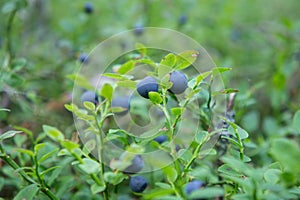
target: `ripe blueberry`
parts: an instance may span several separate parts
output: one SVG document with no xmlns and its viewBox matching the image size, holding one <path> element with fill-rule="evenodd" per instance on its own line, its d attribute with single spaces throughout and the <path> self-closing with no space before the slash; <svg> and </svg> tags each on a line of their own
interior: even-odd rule
<svg viewBox="0 0 300 200">
<path fill-rule="evenodd" d="M 88 60 L 88 55 L 84 53 L 83 53 L 79 55 L 79 61 L 82 63 L 86 63 Z"/>
<path fill-rule="evenodd" d="M 114 107 L 120 107 L 124 108 L 124 111 L 116 113 L 116 114 L 120 114 L 120 115 L 124 114 L 128 112 L 130 108 L 130 97 L 128 96 L 119 96 L 121 97 L 116 97 L 112 99 L 111 106 Z"/>
<path fill-rule="evenodd" d="M 139 193 L 143 192 L 146 188 L 148 184 L 146 179 L 144 177 L 140 176 L 133 176 L 135 177 L 131 177 L 130 180 L 129 185 L 132 191 L 135 192 Z"/>
<path fill-rule="evenodd" d="M 175 94 L 180 94 L 184 92 L 186 90 L 188 83 L 186 76 L 181 72 L 177 71 L 175 71 L 170 74 L 170 82 L 174 83 L 173 84 L 171 88 L 168 90 Z"/>
<path fill-rule="evenodd" d="M 84 6 L 84 10 L 87 14 L 91 14 L 93 11 L 93 7 L 92 3 L 88 2 L 87 3 L 86 2 Z"/>
<path fill-rule="evenodd" d="M 204 182 L 198 180 L 194 180 L 190 182 L 186 185 L 185 191 L 188 195 L 192 193 L 194 191 L 199 189 L 204 186 Z"/>
<path fill-rule="evenodd" d="M 180 26 L 184 25 L 187 21 L 187 16 L 183 14 L 183 15 L 180 16 L 178 20 L 178 22 L 179 26 Z"/>
<path fill-rule="evenodd" d="M 136 24 L 134 27 L 134 34 L 138 36 L 142 35 L 144 31 L 144 26 L 141 24 Z"/>
<path fill-rule="evenodd" d="M 153 139 L 160 144 L 161 144 L 167 140 L 167 136 L 165 135 L 161 135 L 155 138 Z"/>
<path fill-rule="evenodd" d="M 152 77 L 148 76 L 146 77 L 139 82 L 136 87 L 137 88 L 137 92 L 143 97 L 148 99 L 149 98 L 148 93 L 152 91 L 157 92 L 158 90 L 158 85 L 157 81 Z"/>
<path fill-rule="evenodd" d="M 98 99 L 98 95 L 93 91 L 86 91 L 82 94 L 81 98 L 81 102 L 84 103 L 86 101 L 91 102 L 95 104 L 98 104 L 99 100 Z"/>
<path fill-rule="evenodd" d="M 144 166 L 144 162 L 141 156 L 140 155 L 136 155 L 132 160 L 131 162 L 131 166 L 130 164 L 125 170 L 123 170 L 124 173 L 133 174 L 138 172 L 141 171 Z"/>
</svg>

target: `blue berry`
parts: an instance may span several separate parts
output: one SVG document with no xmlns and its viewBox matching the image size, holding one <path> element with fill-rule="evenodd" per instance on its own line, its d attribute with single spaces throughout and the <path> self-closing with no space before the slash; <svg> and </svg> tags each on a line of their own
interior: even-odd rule
<svg viewBox="0 0 300 200">
<path fill-rule="evenodd" d="M 99 100 L 98 99 L 98 95 L 93 91 L 86 91 L 82 94 L 81 98 L 81 102 L 83 103 L 87 101 L 90 102 L 91 102 L 95 104 L 98 104 Z"/>
<path fill-rule="evenodd" d="M 166 141 L 167 141 L 167 136 L 165 135 L 161 135 L 155 138 L 153 139 L 160 144 L 161 144 Z"/>
<path fill-rule="evenodd" d="M 180 16 L 178 20 L 178 23 L 180 26 L 185 24 L 187 21 L 187 16 L 183 14 L 183 15 Z"/>
<path fill-rule="evenodd" d="M 123 170 L 124 173 L 133 174 L 138 172 L 141 171 L 144 166 L 144 162 L 141 156 L 140 155 L 136 155 L 132 160 L 131 162 L 131 166 L 130 164 L 125 170 Z"/>
<path fill-rule="evenodd" d="M 88 60 L 88 55 L 84 53 L 83 53 L 79 55 L 79 61 L 82 63 L 86 63 Z"/>
<path fill-rule="evenodd" d="M 142 35 L 144 31 L 144 26 L 141 24 L 136 24 L 134 27 L 134 34 L 138 36 Z"/>
<path fill-rule="evenodd" d="M 173 84 L 171 88 L 168 90 L 175 94 L 179 94 L 183 93 L 186 89 L 188 85 L 188 82 L 186 77 L 183 73 L 178 71 L 175 71 L 170 74 L 170 82 L 174 83 Z"/>
<path fill-rule="evenodd" d="M 152 91 L 155 92 L 159 91 L 158 90 L 158 84 L 156 80 L 152 77 L 150 76 L 148 76 L 146 77 L 139 82 L 136 87 L 137 88 L 137 92 L 143 97 L 148 99 L 149 98 L 148 93 Z"/>
<path fill-rule="evenodd" d="M 121 97 L 116 97 L 112 99 L 111 106 L 112 107 L 121 107 L 125 109 L 124 111 L 116 113 L 117 114 L 121 114 L 119 115 L 125 114 L 129 111 L 130 107 L 130 97 L 128 96 L 119 96 Z"/>
<path fill-rule="evenodd" d="M 132 191 L 135 192 L 139 193 L 143 192 L 146 188 L 148 184 L 146 179 L 144 177 L 140 176 L 133 176 L 135 177 L 131 177 L 130 180 L 129 185 Z"/>
<path fill-rule="evenodd" d="M 199 189 L 204 186 L 204 182 L 198 180 L 194 180 L 190 182 L 186 185 L 185 191 L 188 195 L 192 193 L 194 191 Z"/>
<path fill-rule="evenodd" d="M 88 2 L 87 3 L 86 2 L 84 6 L 84 10 L 87 14 L 91 14 L 93 11 L 93 7 L 92 3 Z"/>
</svg>

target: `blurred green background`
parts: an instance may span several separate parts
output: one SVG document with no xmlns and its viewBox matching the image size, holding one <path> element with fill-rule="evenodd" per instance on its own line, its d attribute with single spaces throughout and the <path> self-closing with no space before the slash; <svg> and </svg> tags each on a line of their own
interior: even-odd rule
<svg viewBox="0 0 300 200">
<path fill-rule="evenodd" d="M 160 1 L 156 0 L 130 1 L 119 0 L 103 1 L 89 1 L 92 5 L 93 12 L 89 14 L 84 11 L 84 6 L 87 1 L 59 1 L 33 0 L 29 1 L 21 0 L 4 0 L 0 2 L 1 9 L 0 26 L 1 52 L 0 57 L 3 64 L 7 55 L 7 45 L 11 46 L 11 54 L 16 57 L 16 62 L 27 63 L 21 68 L 5 70 L 1 73 L 1 106 L 9 108 L 13 111 L 9 115 L 1 113 L 1 127 L 24 123 L 28 126 L 33 126 L 38 130 L 45 121 L 50 121 L 59 127 L 67 127 L 72 121 L 62 106 L 68 99 L 68 95 L 72 89 L 72 82 L 64 77 L 68 74 L 76 72 L 80 64 L 77 59 L 81 53 L 89 53 L 97 44 L 113 35 L 135 27 L 162 27 L 177 30 L 195 39 L 204 47 L 220 67 L 232 67 L 233 71 L 225 76 L 225 84 L 229 87 L 235 87 L 240 90 L 237 106 L 237 119 L 253 132 L 259 131 L 267 134 L 271 130 L 264 130 L 264 124 L 278 124 L 285 123 L 296 109 L 300 107 L 299 92 L 300 82 L 298 78 L 300 74 L 299 64 L 300 58 L 300 14 L 298 10 L 300 4 L 299 0 L 265 0 L 261 1 L 237 0 L 228 1 L 216 0 L 209 0 L 203 1 L 189 0 L 185 1 L 171 0 Z M 59 120 L 62 115 L 64 120 Z"/>
<path fill-rule="evenodd" d="M 250 133 L 250 139 L 260 147 L 248 153 L 255 157 L 258 165 L 269 163 L 269 158 L 264 155 L 270 145 L 266 142 L 271 138 L 282 137 L 299 138 L 292 127 L 292 118 L 294 114 L 300 107 L 300 21 L 300 0 L 233 0 L 229 1 L 219 0 L 116 0 L 104 1 L 99 0 L 89 1 L 92 5 L 93 13 L 84 12 L 84 6 L 87 1 L 81 0 L 74 1 L 60 0 L 0 0 L 0 61 L 1 65 L 0 82 L 0 108 L 9 108 L 12 112 L 0 112 L 0 131 L 4 131 L 13 125 L 26 127 L 38 134 L 41 130 L 41 124 L 50 124 L 59 128 L 70 134 L 75 130 L 71 114 L 66 111 L 63 105 L 69 102 L 73 84 L 66 76 L 76 72 L 81 64 L 78 59 L 81 53 L 89 53 L 97 44 L 115 34 L 137 27 L 160 27 L 174 29 L 187 35 L 199 42 L 208 52 L 219 67 L 233 67 L 232 71 L 224 76 L 224 82 L 227 87 L 239 89 L 235 107 L 237 123 L 242 125 Z"/>
</svg>

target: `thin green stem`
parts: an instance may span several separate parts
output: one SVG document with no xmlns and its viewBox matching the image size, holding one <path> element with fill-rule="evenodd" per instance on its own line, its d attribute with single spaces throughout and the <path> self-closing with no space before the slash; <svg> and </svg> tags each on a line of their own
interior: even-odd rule
<svg viewBox="0 0 300 200">
<path fill-rule="evenodd" d="M 49 188 L 45 187 L 41 187 L 41 191 L 45 194 L 52 200 L 59 200 L 55 195 Z"/>
<path fill-rule="evenodd" d="M 194 152 L 192 157 L 188 163 L 185 167 L 183 171 L 184 174 L 190 167 L 194 161 L 198 156 L 200 149 L 202 145 L 203 144 L 199 144 L 196 148 Z"/>
<path fill-rule="evenodd" d="M 3 160 L 14 169 L 18 171 L 18 172 L 24 179 L 25 180 L 29 183 L 34 184 L 36 184 L 36 182 L 27 175 L 23 169 L 20 169 L 20 167 L 16 162 L 12 160 L 10 156 L 5 154 L 1 154 L 0 157 Z"/>
<path fill-rule="evenodd" d="M 99 132 L 98 131 L 97 138 L 97 143 L 99 144 L 98 153 L 98 157 L 99 161 L 101 164 L 101 174 L 105 173 L 104 172 L 103 154 L 102 147 L 103 149 L 103 140 L 102 129 L 101 127 L 103 126 L 104 120 L 100 120 L 100 121 L 99 123 L 98 118 L 96 114 L 94 115 L 95 119 L 97 128 Z"/>
<path fill-rule="evenodd" d="M 170 139 L 170 147 L 171 151 L 170 153 L 174 161 L 174 165 L 176 170 L 179 175 L 180 171 L 180 163 L 178 162 L 176 150 L 176 145 L 174 141 L 174 129 L 170 115 L 167 109 L 167 100 L 166 96 L 167 90 L 163 89 L 162 92 L 163 106 L 162 106 L 158 104 L 159 108 L 163 111 L 164 115 L 165 115 L 168 127 L 168 131 L 167 132 L 168 136 Z"/>
<path fill-rule="evenodd" d="M 210 138 L 211 137 L 215 134 L 220 132 L 220 130 L 216 130 L 216 131 L 211 132 L 205 136 L 205 137 L 202 141 L 202 142 L 198 144 L 198 145 L 193 153 L 193 155 L 191 159 L 189 161 L 185 166 L 183 171 L 181 175 L 181 177 L 184 177 L 189 169 L 190 167 L 196 159 L 197 159 L 200 152 L 201 148 Z"/>
<path fill-rule="evenodd" d="M 170 182 L 171 186 L 175 193 L 177 197 L 182 198 L 182 196 L 175 185 L 174 184 L 174 183 L 170 181 L 169 184 Z"/>
<path fill-rule="evenodd" d="M 236 125 L 233 125 L 235 135 L 238 141 L 239 145 L 240 154 L 240 158 L 243 162 L 244 158 L 244 148 L 243 143 L 238 133 L 238 131 Z"/>
<path fill-rule="evenodd" d="M 98 130 L 97 139 L 97 143 L 99 144 L 98 153 L 99 161 L 101 165 L 101 170 L 100 172 L 102 181 L 105 183 L 104 180 L 103 175 L 105 171 L 105 167 L 103 159 L 103 149 L 102 151 L 104 144 L 103 132 L 102 128 L 107 116 L 109 107 L 110 105 L 108 101 L 106 102 L 105 102 L 104 106 L 105 107 L 100 109 L 101 113 L 100 121 L 99 119 L 98 121 L 97 112 L 94 112 L 94 115 L 96 126 Z M 108 200 L 109 198 L 109 197 L 107 186 L 103 192 L 103 196 L 104 200 Z"/>
<path fill-rule="evenodd" d="M 40 186 L 41 187 L 41 191 L 46 195 L 52 200 L 58 200 L 58 198 L 53 194 L 49 188 L 44 185 L 40 185 L 28 176 L 24 170 L 13 160 L 11 158 L 8 154 L 7 156 L 1 144 L 0 145 L 0 152 L 1 150 L 0 158 L 3 160 L 10 166 L 20 174 L 24 179 L 26 181 L 31 184 L 35 184 Z"/>
<path fill-rule="evenodd" d="M 166 90 L 164 89 L 163 88 L 162 92 L 163 106 L 161 108 L 166 118 L 169 130 L 169 133 L 172 134 L 173 134 L 173 128 L 171 120 L 171 118 L 167 109 L 167 105 Z"/>
<path fill-rule="evenodd" d="M 95 175 L 97 174 L 91 174 L 91 178 L 94 180 L 97 185 L 102 186 L 103 186 L 103 184 L 101 180 Z"/>
<path fill-rule="evenodd" d="M 39 182 L 42 186 L 44 185 L 44 181 L 40 176 L 39 171 L 39 167 L 37 159 L 37 155 L 36 154 L 33 158 L 35 165 L 35 173 Z"/>
</svg>

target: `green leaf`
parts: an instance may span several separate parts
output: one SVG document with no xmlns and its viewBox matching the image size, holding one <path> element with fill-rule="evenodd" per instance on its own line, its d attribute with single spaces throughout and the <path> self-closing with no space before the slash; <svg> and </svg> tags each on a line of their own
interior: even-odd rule
<svg viewBox="0 0 300 200">
<path fill-rule="evenodd" d="M 197 51 L 192 50 L 188 50 L 178 54 L 176 58 L 178 58 L 175 60 L 177 60 L 176 62 L 175 69 L 180 70 L 182 70 L 188 67 L 193 64 L 196 60 L 199 54 L 199 52 Z"/>
<path fill-rule="evenodd" d="M 80 109 L 77 111 L 72 112 L 80 119 L 84 120 L 85 121 L 91 121 L 95 120 L 94 116 L 92 115 L 88 115 L 86 110 Z"/>
<path fill-rule="evenodd" d="M 79 110 L 78 109 L 77 105 L 76 105 L 72 103 L 70 104 L 66 104 L 64 105 L 67 110 L 71 112 L 75 111 Z"/>
<path fill-rule="evenodd" d="M 237 125 L 235 123 L 236 130 L 241 140 L 245 139 L 249 137 L 249 134 L 246 132 L 248 131 L 246 131 Z M 229 133 L 231 133 L 234 137 L 235 135 L 235 131 L 232 123 L 230 123 L 230 125 L 228 129 Z"/>
<path fill-rule="evenodd" d="M 23 132 L 21 131 L 9 130 L 11 131 L 8 131 L 0 135 L 0 142 L 4 140 L 15 136 L 16 134 L 21 133 Z"/>
<path fill-rule="evenodd" d="M 280 177 L 279 177 L 281 173 L 281 171 L 277 169 L 268 169 L 264 174 L 264 180 L 265 178 L 266 182 L 273 183 L 277 183 L 279 181 Z"/>
<path fill-rule="evenodd" d="M 141 145 L 137 145 L 139 144 L 132 143 L 126 150 L 131 153 L 138 154 L 142 154 L 145 150 L 145 148 Z"/>
<path fill-rule="evenodd" d="M 42 177 L 49 172 L 61 167 L 62 166 L 55 166 L 51 167 L 41 172 L 40 175 Z"/>
<path fill-rule="evenodd" d="M 163 169 L 164 173 L 165 174 L 168 181 L 170 182 L 174 182 L 177 178 L 178 175 L 176 170 L 173 166 L 169 166 Z"/>
<path fill-rule="evenodd" d="M 226 88 L 228 89 L 224 89 L 220 91 L 216 91 L 212 93 L 212 96 L 214 96 L 222 94 L 226 94 L 235 93 L 239 92 L 239 90 L 231 88 Z"/>
<path fill-rule="evenodd" d="M 7 2 L 2 6 L 2 10 L 1 10 L 3 14 L 6 14 L 11 12 L 17 8 L 16 3 L 13 1 L 9 1 Z"/>
<path fill-rule="evenodd" d="M 23 127 L 17 126 L 13 126 L 13 128 L 19 131 L 22 131 L 23 132 L 30 137 L 33 137 L 33 135 L 32 131 L 29 130 Z"/>
<path fill-rule="evenodd" d="M 166 183 L 160 182 L 156 182 L 155 185 L 161 188 L 166 189 L 171 189 L 171 185 L 170 185 Z"/>
<path fill-rule="evenodd" d="M 63 156 L 67 155 L 70 156 L 71 155 L 69 151 L 66 149 L 61 149 L 58 153 L 57 155 L 59 156 Z"/>
<path fill-rule="evenodd" d="M 191 98 L 195 95 L 201 91 L 201 88 L 197 88 L 199 89 L 195 89 L 190 92 L 186 97 L 186 99 L 190 99 Z"/>
<path fill-rule="evenodd" d="M 99 186 L 99 185 L 95 183 L 95 185 L 94 183 L 91 187 L 91 191 L 93 195 L 94 193 L 94 195 L 103 191 L 107 188 L 106 187 L 105 185 L 101 186 Z"/>
<path fill-rule="evenodd" d="M 227 88 L 221 91 L 224 95 L 225 94 L 236 93 L 240 91 L 237 89 L 231 88 Z"/>
<path fill-rule="evenodd" d="M 143 198 L 147 200 L 150 199 L 148 200 L 156 199 L 160 199 L 157 197 L 162 197 L 173 193 L 175 191 L 172 189 L 155 189 L 148 191 L 149 192 L 143 194 Z"/>
<path fill-rule="evenodd" d="M 39 158 L 38 163 L 40 164 L 47 159 L 53 155 L 57 152 L 58 152 L 59 148 L 57 148 L 45 154 Z"/>
<path fill-rule="evenodd" d="M 34 152 L 30 150 L 26 149 L 24 149 L 20 148 L 15 150 L 18 152 L 20 152 L 28 155 L 32 157 L 34 156 Z"/>
<path fill-rule="evenodd" d="M 95 111 L 96 108 L 94 103 L 87 101 L 86 101 L 82 104 L 84 104 L 84 107 L 91 111 Z"/>
<path fill-rule="evenodd" d="M 135 46 L 138 51 L 144 56 L 145 56 L 147 52 L 147 48 L 142 44 L 140 43 L 136 43 L 136 45 Z"/>
<path fill-rule="evenodd" d="M 109 183 L 115 185 L 119 184 L 120 183 L 125 179 L 127 178 L 127 176 L 121 173 L 107 172 L 105 173 L 104 174 L 104 180 Z"/>
<path fill-rule="evenodd" d="M 11 74 L 9 82 L 10 86 L 15 87 L 17 87 L 23 84 L 25 80 L 24 81 L 23 77 L 17 74 Z"/>
<path fill-rule="evenodd" d="M 189 197 L 192 199 L 205 198 L 215 198 L 221 196 L 225 195 L 224 194 L 224 192 L 223 188 L 217 187 L 208 187 L 206 188 L 202 188 L 193 192 Z"/>
<path fill-rule="evenodd" d="M 15 72 L 20 70 L 26 65 L 26 61 L 27 62 L 25 58 L 17 58 L 19 59 L 15 59 L 12 63 L 11 67 Z"/>
<path fill-rule="evenodd" d="M 127 111 L 127 109 L 122 107 L 112 107 L 108 110 L 113 113 L 118 113 L 122 112 Z"/>
<path fill-rule="evenodd" d="M 233 157 L 225 156 L 221 158 L 222 161 L 235 171 L 240 173 L 244 173 L 248 175 L 253 172 L 252 171 L 251 168 L 245 163 L 242 161 Z"/>
<path fill-rule="evenodd" d="M 78 148 L 79 146 L 80 145 L 69 140 L 65 140 L 61 142 L 61 145 L 69 151 L 72 152 L 72 150 Z"/>
<path fill-rule="evenodd" d="M 130 60 L 128 61 L 119 67 L 118 72 L 118 73 L 123 74 L 125 74 L 130 71 L 134 68 L 135 62 L 132 60 Z"/>
<path fill-rule="evenodd" d="M 242 173 L 240 173 L 234 170 L 227 164 L 224 164 L 218 168 L 218 172 L 225 174 L 230 176 L 241 177 Z"/>
<path fill-rule="evenodd" d="M 171 110 L 172 114 L 176 116 L 180 116 L 184 110 L 184 108 L 178 107 L 175 107 L 171 108 Z"/>
<path fill-rule="evenodd" d="M 100 172 L 100 163 L 96 162 L 95 160 L 88 158 L 83 158 L 83 163 L 78 165 L 78 167 L 86 173 L 89 174 L 97 173 Z"/>
<path fill-rule="evenodd" d="M 170 53 L 167 55 L 161 60 L 160 65 L 165 66 L 171 67 L 171 68 L 175 65 L 177 57 L 176 59 L 176 56 L 172 53 Z"/>
<path fill-rule="evenodd" d="M 298 173 L 299 175 L 300 171 L 300 167 L 299 169 L 300 163 L 300 158 L 299 160 L 300 150 L 299 145 L 293 141 L 291 140 L 281 138 L 279 139 L 275 139 L 272 143 L 270 150 L 271 155 L 278 161 L 280 162 L 285 169 L 291 172 Z"/>
<path fill-rule="evenodd" d="M 298 132 L 299 134 L 300 132 L 300 110 L 299 110 L 294 114 L 293 121 L 293 126 Z"/>
<path fill-rule="evenodd" d="M 36 184 L 32 184 L 30 185 L 29 185 L 19 191 L 18 193 L 14 198 L 14 200 L 32 200 L 35 196 L 39 189 L 39 188 Z"/>
<path fill-rule="evenodd" d="M 149 98 L 153 104 L 158 104 L 162 103 L 163 100 L 162 99 L 159 93 L 157 92 L 150 92 L 148 93 L 149 97 Z"/>
<path fill-rule="evenodd" d="M 285 182 L 286 185 L 290 187 L 295 185 L 297 181 L 297 177 L 299 180 L 299 176 L 298 176 L 294 173 L 287 171 L 286 171 L 282 173 L 281 176 L 281 181 L 282 179 L 284 183 Z"/>
<path fill-rule="evenodd" d="M 22 134 L 18 134 L 13 137 L 13 138 L 16 145 L 16 146 L 20 148 L 27 140 L 28 138 L 26 135 Z"/>
<path fill-rule="evenodd" d="M 196 85 L 198 85 L 206 78 L 213 72 L 211 71 L 206 71 L 208 72 L 204 72 L 197 76 L 196 79 Z"/>
<path fill-rule="evenodd" d="M 233 139 L 233 138 L 222 135 L 221 138 L 224 139 L 228 140 L 230 143 L 240 148 L 241 148 L 240 142 L 239 144 L 236 140 L 237 139 Z"/>
<path fill-rule="evenodd" d="M 213 68 L 212 72 L 214 77 L 223 73 L 232 69 L 233 68 L 219 67 L 215 67 L 217 68 Z"/>
<path fill-rule="evenodd" d="M 193 153 L 188 149 L 180 149 L 178 153 L 180 159 L 186 162 L 189 162 L 193 156 Z"/>
<path fill-rule="evenodd" d="M 45 143 L 42 143 L 35 145 L 34 150 L 36 153 L 42 148 L 45 147 L 46 144 Z"/>
<path fill-rule="evenodd" d="M 116 79 L 119 80 L 127 80 L 132 78 L 132 76 L 124 75 L 117 74 L 113 73 L 105 73 L 101 75 L 103 76 Z"/>
<path fill-rule="evenodd" d="M 49 137 L 55 141 L 58 141 L 59 142 L 64 140 L 64 135 L 56 128 L 51 126 L 45 125 L 43 125 L 43 130 L 47 135 Z"/>
<path fill-rule="evenodd" d="M 206 141 L 204 141 L 206 137 L 208 134 L 208 132 L 206 131 L 200 131 L 199 133 L 198 131 L 195 135 L 195 140 L 198 144 L 202 144 Z"/>
<path fill-rule="evenodd" d="M 102 86 L 101 93 L 100 91 L 101 96 L 105 97 L 106 99 L 110 100 L 112 99 L 113 89 L 113 88 L 110 84 L 106 83 Z"/>
</svg>

